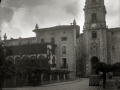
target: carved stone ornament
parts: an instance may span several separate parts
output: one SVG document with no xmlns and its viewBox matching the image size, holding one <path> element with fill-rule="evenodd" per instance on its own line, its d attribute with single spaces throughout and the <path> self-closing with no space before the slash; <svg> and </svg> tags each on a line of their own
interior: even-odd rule
<svg viewBox="0 0 120 90">
<path fill-rule="evenodd" d="M 97 43 L 93 43 L 91 46 L 92 52 L 95 53 L 97 52 Z"/>
</svg>

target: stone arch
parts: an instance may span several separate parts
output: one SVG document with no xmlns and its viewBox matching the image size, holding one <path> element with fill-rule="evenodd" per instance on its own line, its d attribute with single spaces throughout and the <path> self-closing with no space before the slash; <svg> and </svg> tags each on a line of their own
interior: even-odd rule
<svg viewBox="0 0 120 90">
<path fill-rule="evenodd" d="M 31 60 L 36 60 L 36 57 L 35 56 L 31 56 L 30 59 Z"/>
<path fill-rule="evenodd" d="M 21 61 L 21 64 L 24 65 L 28 65 L 30 60 L 29 59 L 27 56 L 24 56 Z"/>
<path fill-rule="evenodd" d="M 21 60 L 21 58 L 20 57 L 16 57 L 15 60 Z"/>
<path fill-rule="evenodd" d="M 40 60 L 41 59 L 45 59 L 45 56 L 41 55 L 37 58 Z"/>
<path fill-rule="evenodd" d="M 33 63 L 38 60 L 35 59 L 38 59 L 34 56 L 31 56 L 30 58 L 30 62 Z"/>
<path fill-rule="evenodd" d="M 15 60 L 15 64 L 19 64 L 21 60 L 21 58 L 20 57 L 16 57 Z"/>
<path fill-rule="evenodd" d="M 8 59 L 7 60 L 12 62 L 13 64 L 14 62 L 14 58 L 12 57 L 8 57 Z"/>
<path fill-rule="evenodd" d="M 92 74 L 98 74 L 100 72 L 98 72 L 94 69 L 92 67 L 99 62 L 99 61 L 98 57 L 94 56 L 91 58 L 91 75 Z"/>
<path fill-rule="evenodd" d="M 28 60 L 30 59 L 26 56 L 25 56 L 21 59 L 24 60 Z"/>
<path fill-rule="evenodd" d="M 38 60 L 40 64 L 41 66 L 43 62 L 43 61 L 45 58 L 43 55 L 40 55 L 38 58 Z"/>
</svg>

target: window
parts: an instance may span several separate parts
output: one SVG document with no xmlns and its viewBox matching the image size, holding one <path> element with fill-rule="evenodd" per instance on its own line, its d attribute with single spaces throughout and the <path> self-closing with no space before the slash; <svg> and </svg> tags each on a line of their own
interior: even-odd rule
<svg viewBox="0 0 120 90">
<path fill-rule="evenodd" d="M 66 54 L 66 46 L 62 46 L 62 54 Z"/>
<path fill-rule="evenodd" d="M 41 43 L 45 42 L 44 41 L 44 39 L 41 39 Z"/>
<path fill-rule="evenodd" d="M 54 38 L 51 38 L 51 43 L 55 43 L 55 42 Z"/>
<path fill-rule="evenodd" d="M 66 58 L 62 58 L 62 66 L 65 67 L 67 66 L 67 62 Z"/>
<path fill-rule="evenodd" d="M 96 22 L 97 20 L 96 13 L 92 13 L 92 23 Z"/>
<path fill-rule="evenodd" d="M 92 31 L 92 38 L 97 38 L 97 32 L 96 31 Z"/>
<path fill-rule="evenodd" d="M 96 1 L 97 0 L 92 0 L 92 3 L 95 3 Z"/>
<path fill-rule="evenodd" d="M 67 37 L 61 37 L 61 41 L 67 41 Z"/>
</svg>

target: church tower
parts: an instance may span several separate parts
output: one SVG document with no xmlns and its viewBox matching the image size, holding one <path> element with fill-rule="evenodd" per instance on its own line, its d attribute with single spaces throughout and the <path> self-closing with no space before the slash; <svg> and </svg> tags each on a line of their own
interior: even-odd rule
<svg viewBox="0 0 120 90">
<path fill-rule="evenodd" d="M 107 30 L 105 17 L 106 15 L 106 9 L 104 4 L 104 0 L 86 0 L 84 10 L 85 16 L 85 20 L 83 33 L 85 48 L 84 52 L 86 57 L 86 75 L 98 73 L 97 71 L 96 73 L 96 71 L 92 69 L 92 66 L 96 64 L 99 61 L 107 63 L 107 49 L 106 34 L 106 30 Z"/>
</svg>

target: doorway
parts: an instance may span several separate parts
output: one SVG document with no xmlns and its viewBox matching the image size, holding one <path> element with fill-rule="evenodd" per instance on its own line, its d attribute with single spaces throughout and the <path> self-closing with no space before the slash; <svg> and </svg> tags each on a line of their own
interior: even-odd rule
<svg viewBox="0 0 120 90">
<path fill-rule="evenodd" d="M 99 62 L 99 61 L 98 57 L 95 57 L 95 56 L 91 58 L 91 74 L 99 74 L 99 70 L 98 72 L 97 70 L 92 68 L 93 66 Z"/>
</svg>

